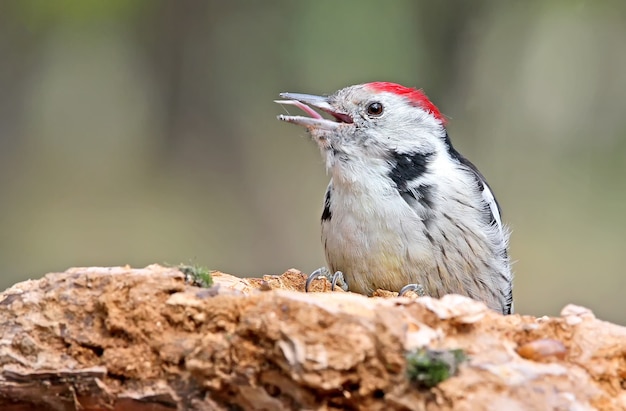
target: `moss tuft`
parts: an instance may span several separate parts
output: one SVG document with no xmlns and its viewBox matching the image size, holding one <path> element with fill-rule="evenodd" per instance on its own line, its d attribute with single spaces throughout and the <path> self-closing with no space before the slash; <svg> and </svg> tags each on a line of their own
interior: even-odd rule
<svg viewBox="0 0 626 411">
<path fill-rule="evenodd" d="M 180 264 L 175 267 L 185 274 L 186 282 L 192 285 L 197 286 L 203 288 L 210 288 L 213 284 L 213 280 L 211 275 L 211 271 L 208 268 L 197 265 Z"/>
<path fill-rule="evenodd" d="M 423 388 L 431 388 L 435 386 L 456 374 L 459 364 L 467 359 L 465 352 L 461 349 L 445 350 L 434 350 L 422 348 L 406 354 L 407 366 L 407 376 L 410 381 Z"/>
</svg>

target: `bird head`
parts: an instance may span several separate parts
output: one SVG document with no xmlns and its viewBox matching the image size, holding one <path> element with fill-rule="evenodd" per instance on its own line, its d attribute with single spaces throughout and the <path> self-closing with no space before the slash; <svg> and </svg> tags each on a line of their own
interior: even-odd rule
<svg viewBox="0 0 626 411">
<path fill-rule="evenodd" d="M 281 93 L 282 100 L 277 100 L 276 103 L 297 106 L 309 116 L 281 115 L 277 119 L 306 127 L 313 139 L 319 146 L 328 168 L 334 176 L 356 168 L 360 166 L 386 169 L 388 164 L 395 156 L 414 153 L 433 153 L 448 144 L 445 129 L 445 120 L 437 108 L 422 91 L 387 82 L 375 82 L 346 87 L 329 96 L 321 96 L 293 93 Z M 328 114 L 325 118 L 320 112 Z"/>
</svg>

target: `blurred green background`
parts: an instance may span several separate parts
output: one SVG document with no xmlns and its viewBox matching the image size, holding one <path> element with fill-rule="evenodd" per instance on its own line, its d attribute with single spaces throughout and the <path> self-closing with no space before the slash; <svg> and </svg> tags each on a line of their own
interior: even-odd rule
<svg viewBox="0 0 626 411">
<path fill-rule="evenodd" d="M 327 179 L 319 152 L 301 129 L 275 121 L 284 108 L 271 102 L 282 91 L 324 94 L 351 84 L 381 80 L 423 88 L 449 119 L 449 132 L 457 147 L 484 172 L 498 197 L 512 231 L 511 256 L 516 261 L 515 304 L 519 313 L 556 315 L 567 302 L 590 306 L 599 317 L 626 324 L 626 1 L 602 1 L 335 1 L 3 0 L 0 6 L 0 287 L 72 266 L 192 262 L 242 276 L 281 273 L 292 266 L 308 272 L 324 264 L 318 223 Z"/>
</svg>

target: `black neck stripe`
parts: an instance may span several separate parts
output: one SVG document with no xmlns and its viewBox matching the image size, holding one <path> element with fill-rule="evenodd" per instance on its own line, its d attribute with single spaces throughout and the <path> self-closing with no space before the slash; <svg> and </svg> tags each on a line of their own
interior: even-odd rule
<svg viewBox="0 0 626 411">
<path fill-rule="evenodd" d="M 331 219 L 332 215 L 330 208 L 331 194 L 331 190 L 329 186 L 328 188 L 325 197 L 323 213 L 321 218 L 323 222 Z"/>
<path fill-rule="evenodd" d="M 388 175 L 396 185 L 398 190 L 402 192 L 407 191 L 407 184 L 426 173 L 427 169 L 427 165 L 433 153 L 424 153 L 416 152 L 400 153 L 392 150 L 390 158 L 390 164 L 393 166 Z"/>
</svg>

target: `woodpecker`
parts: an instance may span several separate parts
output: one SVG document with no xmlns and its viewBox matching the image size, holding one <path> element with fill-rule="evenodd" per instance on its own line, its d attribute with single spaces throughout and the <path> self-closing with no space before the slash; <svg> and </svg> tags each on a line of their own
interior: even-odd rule
<svg viewBox="0 0 626 411">
<path fill-rule="evenodd" d="M 512 313 L 512 273 L 507 251 L 509 232 L 502 222 L 498 203 L 484 177 L 475 166 L 454 148 L 446 130 L 446 119 L 421 90 L 387 82 L 373 82 L 344 88 L 327 97 L 295 93 L 281 93 L 277 103 L 297 106 L 309 116 L 279 115 L 279 120 L 305 127 L 319 147 L 331 179 L 325 194 L 321 222 L 321 236 L 329 272 L 343 278 L 350 291 L 370 295 L 377 289 L 400 291 L 408 285 L 434 298 L 453 293 L 482 301 L 493 310 L 505 314 Z M 323 117 L 316 109 L 328 114 L 330 118 Z"/>
</svg>

